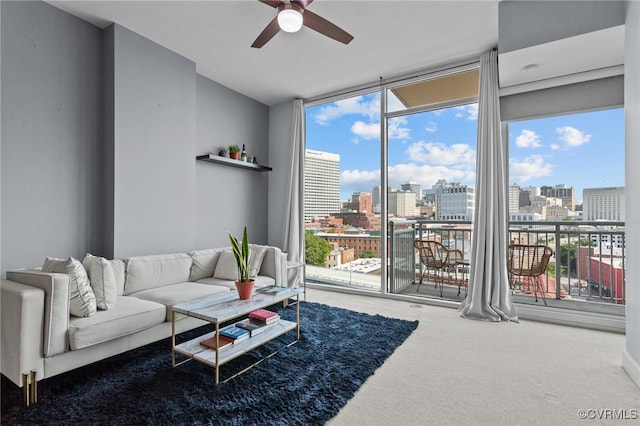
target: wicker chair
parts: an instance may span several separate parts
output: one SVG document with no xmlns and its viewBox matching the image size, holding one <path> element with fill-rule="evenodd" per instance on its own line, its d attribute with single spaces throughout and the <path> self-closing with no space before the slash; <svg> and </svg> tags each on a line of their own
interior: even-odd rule
<svg viewBox="0 0 640 426">
<path fill-rule="evenodd" d="M 440 296 L 443 296 L 444 273 L 447 272 L 447 280 L 451 281 L 450 273 L 453 268 L 454 272 L 457 262 L 463 260 L 463 253 L 459 250 L 448 249 L 438 241 L 430 240 L 414 240 L 414 247 L 418 250 L 421 263 L 425 266 L 425 271 L 420 275 L 420 279 L 417 290 L 418 292 L 425 277 L 434 281 L 436 289 L 440 284 Z M 458 282 L 458 296 L 460 293 L 460 288 L 461 282 Z"/>
<path fill-rule="evenodd" d="M 534 293 L 536 302 L 538 301 L 537 294 L 539 290 L 546 307 L 547 304 L 541 281 L 541 277 L 545 272 L 549 261 L 553 254 L 553 250 L 547 246 L 537 245 L 531 245 L 513 244 L 509 246 L 509 256 L 508 269 L 510 286 L 513 292 L 516 282 L 519 276 L 521 285 L 524 280 L 533 281 L 534 289 Z"/>
</svg>

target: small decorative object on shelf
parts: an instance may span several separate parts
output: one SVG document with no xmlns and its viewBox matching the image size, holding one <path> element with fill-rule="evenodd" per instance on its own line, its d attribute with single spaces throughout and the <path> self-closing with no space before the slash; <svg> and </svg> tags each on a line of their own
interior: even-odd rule
<svg viewBox="0 0 640 426">
<path fill-rule="evenodd" d="M 254 155 L 252 158 L 252 163 L 254 164 L 258 164 L 257 159 L 256 155 L 255 157 Z"/>
<path fill-rule="evenodd" d="M 238 160 L 240 156 L 240 150 L 238 146 L 239 145 L 231 145 L 228 147 L 229 151 L 229 157 L 233 159 Z"/>
<path fill-rule="evenodd" d="M 246 162 L 248 158 L 247 155 L 246 149 L 245 148 L 245 144 L 243 144 L 242 147 L 241 155 L 240 156 L 240 160 Z"/>
<path fill-rule="evenodd" d="M 228 153 L 226 149 L 225 150 L 224 148 L 220 150 L 218 154 L 221 157 L 226 157 L 224 158 L 228 157 Z"/>
</svg>

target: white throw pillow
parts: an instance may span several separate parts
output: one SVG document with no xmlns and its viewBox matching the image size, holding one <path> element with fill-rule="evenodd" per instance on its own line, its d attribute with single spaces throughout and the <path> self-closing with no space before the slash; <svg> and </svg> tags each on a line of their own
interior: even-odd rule
<svg viewBox="0 0 640 426">
<path fill-rule="evenodd" d="M 96 300 L 97 308 L 103 310 L 109 310 L 115 305 L 117 297 L 117 285 L 115 275 L 111 263 L 103 257 L 94 256 L 90 254 L 86 254 L 82 264 L 87 272 L 92 290 L 93 290 Z"/>
<path fill-rule="evenodd" d="M 85 269 L 79 261 L 71 257 L 64 259 L 51 258 L 47 257 L 42 267 L 43 272 L 63 273 L 70 276 L 70 286 L 69 290 L 70 296 L 70 302 L 69 306 L 70 314 L 79 317 L 89 317 L 96 313 L 96 300 L 93 292 Z"/>
<path fill-rule="evenodd" d="M 222 251 L 222 249 L 205 249 L 188 252 L 191 257 L 192 257 L 193 261 L 191 268 L 190 277 L 189 281 L 194 282 L 204 278 L 212 277 L 214 274 L 219 255 Z"/>
<path fill-rule="evenodd" d="M 249 270 L 249 275 L 251 279 L 257 276 L 261 268 L 263 260 L 269 247 L 260 245 L 250 245 Z"/>
<path fill-rule="evenodd" d="M 232 251 L 223 251 L 220 255 L 217 263 L 215 269 L 213 276 L 214 278 L 237 281 L 239 278 L 239 273 L 236 260 Z"/>
</svg>

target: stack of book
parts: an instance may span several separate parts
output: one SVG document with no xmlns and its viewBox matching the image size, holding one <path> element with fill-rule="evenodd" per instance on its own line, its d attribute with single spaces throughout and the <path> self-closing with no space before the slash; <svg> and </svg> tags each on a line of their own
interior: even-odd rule
<svg viewBox="0 0 640 426">
<path fill-rule="evenodd" d="M 238 343 L 251 337 L 249 331 L 239 327 L 235 324 L 231 324 L 220 329 L 219 331 L 220 337 L 225 337 L 233 340 L 233 344 Z"/>
<path fill-rule="evenodd" d="M 288 290 L 288 287 L 284 287 L 272 285 L 273 286 L 264 287 L 257 290 L 260 292 L 270 294 L 276 294 L 283 291 Z"/>
<path fill-rule="evenodd" d="M 262 321 L 252 318 L 247 318 L 235 324 L 239 327 L 249 331 L 251 337 L 259 334 L 265 331 L 277 322 L 272 322 L 268 324 Z"/>
<path fill-rule="evenodd" d="M 219 350 L 232 345 L 234 341 L 233 339 L 220 335 L 217 340 L 215 334 L 213 337 L 204 340 L 200 342 L 201 345 L 214 350 L 215 350 L 217 346 Z"/>
<path fill-rule="evenodd" d="M 272 324 L 277 322 L 280 318 L 278 313 L 265 309 L 259 309 L 249 313 L 248 318 L 257 320 L 266 324 Z"/>
<path fill-rule="evenodd" d="M 216 349 L 217 345 L 219 350 L 247 339 L 250 337 L 250 332 L 243 328 L 237 326 L 237 324 L 231 324 L 220 329 L 218 339 L 214 336 L 208 339 L 201 341 L 200 344 L 211 349 Z"/>
</svg>

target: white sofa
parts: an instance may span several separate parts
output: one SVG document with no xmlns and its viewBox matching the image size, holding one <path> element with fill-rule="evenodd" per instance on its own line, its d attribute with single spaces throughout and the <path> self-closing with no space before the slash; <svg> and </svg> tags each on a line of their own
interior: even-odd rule
<svg viewBox="0 0 640 426">
<path fill-rule="evenodd" d="M 9 271 L 1 284 L 1 353 L 0 363 L 1 373 L 18 386 L 22 386 L 22 374 L 34 370 L 38 381 L 167 337 L 171 335 L 171 307 L 175 304 L 212 294 L 224 294 L 235 290 L 233 275 L 237 270 L 229 248 L 223 248 L 162 255 L 133 257 L 122 260 L 103 260 L 111 266 L 116 287 L 111 309 L 99 309 L 89 316 L 82 317 L 70 315 L 70 288 L 74 285 L 72 275 L 32 269 Z M 252 246 L 252 265 L 258 273 L 255 277 L 255 288 L 276 284 L 287 286 L 286 256 L 279 248 L 268 246 Z M 180 316 L 176 324 L 176 332 L 182 332 L 203 325 L 204 321 Z M 265 253 L 262 259 L 253 259 L 253 252 Z"/>
</svg>

